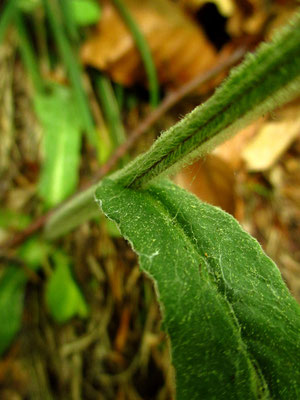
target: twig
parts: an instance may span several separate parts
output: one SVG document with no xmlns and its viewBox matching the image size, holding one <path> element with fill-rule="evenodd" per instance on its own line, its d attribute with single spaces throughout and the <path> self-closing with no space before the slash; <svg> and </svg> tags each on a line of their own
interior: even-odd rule
<svg viewBox="0 0 300 400">
<path fill-rule="evenodd" d="M 63 206 L 104 177 L 108 173 L 109 173 L 118 162 L 136 142 L 140 136 L 146 132 L 151 127 L 170 109 L 183 98 L 203 84 L 210 80 L 220 73 L 236 64 L 242 59 L 246 52 L 246 48 L 244 46 L 239 48 L 232 54 L 225 59 L 220 61 L 217 65 L 208 71 L 196 77 L 192 80 L 185 84 L 177 90 L 172 92 L 166 96 L 157 109 L 153 110 L 137 127 L 129 136 L 126 142 L 117 148 L 115 152 L 111 157 L 106 164 L 101 167 L 94 175 L 92 180 L 79 191 L 69 198 L 58 207 L 50 210 L 45 214 L 38 218 L 24 230 L 18 233 L 10 240 L 0 246 L 0 250 L 16 247 L 23 243 L 26 239 L 39 231 L 44 227 L 50 217 Z"/>
</svg>

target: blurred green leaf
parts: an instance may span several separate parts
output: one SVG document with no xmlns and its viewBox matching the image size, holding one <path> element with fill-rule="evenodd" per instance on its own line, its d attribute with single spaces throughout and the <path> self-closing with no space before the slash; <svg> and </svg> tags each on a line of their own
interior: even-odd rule
<svg viewBox="0 0 300 400">
<path fill-rule="evenodd" d="M 46 207 L 52 207 L 59 203 L 75 191 L 78 179 L 78 170 L 80 158 L 81 133 L 82 121 L 79 113 L 71 90 L 59 85 L 53 85 L 52 90 L 50 94 L 37 94 L 34 99 L 36 112 L 44 130 L 43 145 L 44 160 L 42 168 L 38 190 L 45 203 Z"/>
<path fill-rule="evenodd" d="M 112 153 L 113 147 L 112 141 L 107 128 L 105 124 L 101 129 L 98 129 L 99 144 L 100 144 L 98 148 L 98 158 L 100 165 L 104 164 L 108 160 Z"/>
<path fill-rule="evenodd" d="M 57 9 L 55 6 L 55 2 L 48 0 L 42 0 L 46 15 L 54 38 L 61 57 L 69 76 L 74 93 L 74 97 L 73 102 L 76 102 L 78 107 L 78 113 L 83 123 L 84 129 L 90 143 L 97 148 L 99 144 L 95 129 L 95 126 L 89 103 L 88 98 L 83 86 L 82 77 L 83 68 L 82 67 L 67 36 L 63 25 L 58 17 Z M 65 15 L 65 22 L 70 22 L 70 19 L 66 20 L 66 13 Z M 67 0 L 61 0 L 60 4 Z M 64 7 L 65 11 L 68 7 Z"/>
<path fill-rule="evenodd" d="M 72 276 L 70 268 L 70 262 L 67 256 L 60 252 L 56 252 L 53 256 L 55 264 L 55 269 L 46 287 L 46 302 L 52 316 L 57 322 L 62 323 L 67 321 L 77 315 L 83 318 L 88 315 L 88 308 L 84 298 L 80 290 Z"/>
<path fill-rule="evenodd" d="M 35 237 L 29 239 L 24 243 L 22 245 L 18 250 L 18 255 L 26 264 L 30 268 L 36 271 L 41 267 L 42 263 L 46 258 L 50 250 L 50 246 L 46 242 L 41 240 Z"/>
<path fill-rule="evenodd" d="M 115 238 L 122 237 L 122 236 L 119 229 L 118 228 L 115 222 L 111 220 L 107 219 L 105 220 L 106 226 L 107 231 L 109 235 L 109 236 Z"/>
<path fill-rule="evenodd" d="M 30 223 L 31 219 L 28 215 L 21 214 L 13 210 L 5 209 L 0 209 L 0 228 L 7 229 L 11 229 L 9 228 L 20 230 L 25 229 L 28 225 Z"/>
<path fill-rule="evenodd" d="M 0 279 L 0 355 L 2 355 L 9 346 L 20 328 L 23 308 L 23 303 L 26 281 L 26 277 L 24 271 L 16 267 L 10 266 L 5 269 Z"/>
<path fill-rule="evenodd" d="M 19 9 L 25 12 L 30 13 L 34 11 L 37 7 L 41 5 L 41 0 L 18 0 L 18 5 Z"/>
<path fill-rule="evenodd" d="M 97 23 L 99 20 L 101 16 L 101 9 L 99 3 L 93 0 L 74 0 L 71 2 L 73 13 L 74 19 L 76 24 L 80 26 L 86 26 Z"/>
<path fill-rule="evenodd" d="M 99 96 L 103 112 L 109 128 L 110 137 L 115 148 L 125 142 L 126 137 L 119 108 L 111 82 L 108 77 L 103 74 L 99 73 L 96 77 L 96 84 L 97 92 Z"/>
</svg>

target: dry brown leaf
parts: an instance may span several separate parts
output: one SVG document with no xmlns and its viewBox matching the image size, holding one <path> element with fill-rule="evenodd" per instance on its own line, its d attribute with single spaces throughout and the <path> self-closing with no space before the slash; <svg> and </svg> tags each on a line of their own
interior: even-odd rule
<svg viewBox="0 0 300 400">
<path fill-rule="evenodd" d="M 283 154 L 300 132 L 300 103 L 298 101 L 276 112 L 276 120 L 271 121 L 264 124 L 255 137 L 247 146 L 244 150 L 242 156 L 246 163 L 247 169 L 253 171 L 261 171 L 269 169 L 280 157 Z"/>
<path fill-rule="evenodd" d="M 233 36 L 241 36 L 245 34 L 255 35 L 265 31 L 265 39 L 268 40 L 271 36 L 272 32 L 280 26 L 285 24 L 288 19 L 289 19 L 299 6 L 299 0 L 273 0 L 273 2 L 257 0 L 235 0 L 236 7 L 235 11 L 229 19 L 227 25 L 227 32 Z"/>
<path fill-rule="evenodd" d="M 236 135 L 217 147 L 212 153 L 216 155 L 229 164 L 234 171 L 238 170 L 243 162 L 242 156 L 242 152 L 245 147 L 246 146 L 262 124 L 265 119 L 261 118 L 247 127 L 242 130 Z"/>
<path fill-rule="evenodd" d="M 227 25 L 227 29 L 229 33 L 233 36 L 240 36 L 244 34 L 252 34 L 254 35 L 260 32 L 266 21 L 269 15 L 270 10 L 266 2 L 259 0 L 241 0 L 236 3 L 238 6 L 232 16 L 229 20 Z"/>
<path fill-rule="evenodd" d="M 169 0 L 145 0 L 141 2 L 137 0 L 126 0 L 125 3 L 147 40 L 152 51 L 160 82 L 170 87 L 176 87 L 181 85 L 212 66 L 216 59 L 216 52 L 199 26 L 184 14 L 180 8 Z M 130 32 L 110 2 L 104 1 L 102 17 L 94 33 L 83 45 L 81 52 L 81 56 L 84 63 L 109 73 L 112 79 L 124 85 L 128 86 L 138 82 L 146 82 L 144 70 L 140 56 Z"/>
<path fill-rule="evenodd" d="M 207 3 L 213 3 L 217 6 L 219 11 L 223 16 L 227 17 L 232 16 L 236 8 L 236 4 L 235 4 L 234 0 L 180 0 L 180 3 L 183 7 L 188 8 L 192 10 L 196 10 L 200 7 Z"/>
<path fill-rule="evenodd" d="M 220 158 L 214 155 L 208 155 L 205 159 L 199 160 L 193 164 L 187 166 L 176 176 L 175 180 L 178 185 L 193 193 L 202 200 L 219 207 L 233 215 L 235 211 L 235 180 L 232 168 L 224 161 Z"/>
</svg>

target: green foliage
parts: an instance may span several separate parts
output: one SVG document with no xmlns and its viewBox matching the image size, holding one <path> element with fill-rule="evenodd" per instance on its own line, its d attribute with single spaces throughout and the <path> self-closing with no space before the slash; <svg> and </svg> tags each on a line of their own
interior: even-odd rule
<svg viewBox="0 0 300 400">
<path fill-rule="evenodd" d="M 115 148 L 122 144 L 125 140 L 125 133 L 120 113 L 118 104 L 116 99 L 114 93 L 110 80 L 103 74 L 98 73 L 96 77 L 96 85 L 98 93 L 105 117 L 107 121 L 109 127 L 110 135 L 114 148 Z"/>
<path fill-rule="evenodd" d="M 56 12 L 55 3 L 49 0 L 42 0 L 43 5 L 60 54 L 70 78 L 70 79 L 74 93 L 74 98 L 77 104 L 79 114 L 80 114 L 90 143 L 96 147 L 98 146 L 98 139 L 97 137 L 93 119 L 90 109 L 86 94 L 83 88 L 82 81 L 82 69 L 74 52 Z"/>
<path fill-rule="evenodd" d="M 37 237 L 32 237 L 23 243 L 19 249 L 17 253 L 19 258 L 25 263 L 27 267 L 35 271 L 39 270 L 42 265 L 46 260 L 48 256 L 52 249 L 46 242 L 42 240 Z"/>
<path fill-rule="evenodd" d="M 162 134 L 148 152 L 139 157 L 125 168 L 121 170 L 117 179 L 123 186 L 140 187 L 146 184 L 152 179 L 163 173 L 168 173 L 194 158 L 199 156 L 211 149 L 263 114 L 299 95 L 300 89 L 300 11 L 294 19 L 292 23 L 283 29 L 274 37 L 273 42 L 261 45 L 255 55 L 249 54 L 241 65 L 232 70 L 229 77 L 209 100 L 196 108 L 178 123 Z"/>
<path fill-rule="evenodd" d="M 55 206 L 73 192 L 76 187 L 78 179 L 78 170 L 80 158 L 81 134 L 82 121 L 73 100 L 73 92 L 69 89 L 58 85 L 54 85 L 50 94 L 38 94 L 35 98 L 35 109 L 38 117 L 43 127 L 43 153 L 44 159 L 40 178 L 39 189 L 39 193 L 43 199 L 47 207 Z"/>
<path fill-rule="evenodd" d="M 71 2 L 75 23 L 79 26 L 86 26 L 97 23 L 99 20 L 101 16 L 101 9 L 99 5 L 99 3 L 94 0 L 73 0 Z"/>
<path fill-rule="evenodd" d="M 9 228 L 18 229 L 25 229 L 28 225 L 30 223 L 31 219 L 28 215 L 22 214 L 19 213 L 13 210 L 7 209 L 0 209 L 0 228 L 5 229 L 11 229 Z"/>
<path fill-rule="evenodd" d="M 103 212 L 118 225 L 123 236 L 128 239 L 139 256 L 141 269 L 153 279 L 162 311 L 164 328 L 170 336 L 172 358 L 176 373 L 176 391 L 178 400 L 207 399 L 275 399 L 292 400 L 300 397 L 300 308 L 287 289 L 276 266 L 264 253 L 258 243 L 245 232 L 233 218 L 219 209 L 201 202 L 195 197 L 167 181 L 148 183 L 162 173 L 168 173 L 174 167 L 203 153 L 260 115 L 299 95 L 300 89 L 300 12 L 291 24 L 280 32 L 271 43 L 262 45 L 255 56 L 249 55 L 243 64 L 232 72 L 228 79 L 206 103 L 196 109 L 159 138 L 148 152 L 142 155 L 126 167 L 101 183 L 96 192 L 96 198 Z"/>
<path fill-rule="evenodd" d="M 7 0 L 4 5 L 2 9 L 2 12 L 0 18 L 0 43 L 1 43 L 6 32 L 7 28 L 14 16 L 17 2 L 19 0 Z"/>
<path fill-rule="evenodd" d="M 0 357 L 11 343 L 19 329 L 20 329 L 22 316 L 25 287 L 27 279 L 23 270 L 13 266 L 7 266 L 0 278 Z"/>
<path fill-rule="evenodd" d="M 53 254 L 54 266 L 54 271 L 47 284 L 45 296 L 46 296 L 46 302 L 49 310 L 52 316 L 57 322 L 62 323 L 77 315 L 83 318 L 88 315 L 88 308 L 80 290 L 72 276 L 70 268 L 70 260 L 62 253 L 57 251 Z"/>
<path fill-rule="evenodd" d="M 121 237 L 120 231 L 119 230 L 115 223 L 111 220 L 107 219 L 106 222 L 106 229 L 110 237 L 114 238 L 118 238 Z"/>
<path fill-rule="evenodd" d="M 29 13 L 33 12 L 38 7 L 41 5 L 41 0 L 18 0 L 18 8 L 23 11 Z"/>
<path fill-rule="evenodd" d="M 181 400 L 204 399 L 257 399 L 262 398 L 295 399 L 300 397 L 300 307 L 288 292 L 274 263 L 265 255 L 257 242 L 246 233 L 232 217 L 219 209 L 201 202 L 194 196 L 166 181 L 155 184 L 144 191 L 127 189 L 107 179 L 97 189 L 96 195 L 105 214 L 117 223 L 123 235 L 128 239 L 139 256 L 140 267 L 154 280 L 163 315 L 163 325 L 171 339 L 172 358 L 176 370 L 177 398 Z"/>
</svg>

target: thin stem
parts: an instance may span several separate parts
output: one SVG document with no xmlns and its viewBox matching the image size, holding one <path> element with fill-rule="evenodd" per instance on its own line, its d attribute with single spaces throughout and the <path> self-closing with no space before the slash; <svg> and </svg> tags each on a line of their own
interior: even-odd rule
<svg viewBox="0 0 300 400">
<path fill-rule="evenodd" d="M 55 14 L 52 6 L 49 0 L 43 0 L 43 2 L 49 21 L 51 27 L 59 49 L 61 56 L 66 67 L 67 68 L 77 101 L 80 113 L 81 113 L 90 142 L 96 147 L 98 143 L 93 118 L 90 110 L 87 98 L 82 85 L 81 69 L 77 60 L 73 53 L 71 46 L 56 15 Z"/>
<path fill-rule="evenodd" d="M 22 15 L 17 11 L 15 15 L 15 21 L 18 33 L 20 44 L 20 50 L 24 63 L 29 74 L 31 78 L 33 84 L 36 91 L 41 92 L 44 88 L 44 84 L 40 74 L 38 64 L 36 59 L 34 50 L 31 44 L 23 19 Z"/>
<path fill-rule="evenodd" d="M 88 190 L 89 196 L 84 196 L 86 203 L 82 206 L 94 205 L 93 194 L 89 190 L 92 185 L 101 179 L 107 174 L 116 166 L 118 162 L 135 143 L 139 138 L 143 134 L 149 129 L 170 109 L 184 97 L 195 90 L 201 85 L 206 83 L 225 70 L 241 60 L 246 50 L 242 47 L 235 52 L 224 60 L 221 60 L 215 67 L 204 73 L 199 74 L 192 81 L 188 82 L 177 90 L 166 96 L 157 109 L 153 110 L 137 127 L 129 136 L 126 142 L 120 146 L 118 148 L 105 165 L 104 164 L 86 187 L 69 198 L 61 205 L 38 218 L 27 228 L 14 236 L 9 242 L 0 245 L 0 249 L 15 247 L 23 243 L 29 237 L 44 228 L 48 235 L 54 239 L 68 232 L 87 220 L 87 216 L 78 220 L 73 219 L 74 225 L 72 226 L 68 225 L 68 229 L 56 229 L 56 223 L 61 227 L 67 226 L 65 217 L 62 211 L 65 207 L 71 211 L 73 200 L 77 203 L 76 198 Z"/>
<path fill-rule="evenodd" d="M 157 75 L 156 70 L 148 43 L 134 19 L 130 13 L 128 9 L 124 4 L 122 0 L 112 0 L 115 6 L 127 25 L 135 41 L 137 47 L 140 53 L 145 69 L 148 78 L 150 97 L 150 102 L 153 107 L 157 106 L 159 102 L 159 87 Z"/>
<path fill-rule="evenodd" d="M 61 9 L 66 28 L 70 38 L 75 42 L 78 42 L 79 38 L 79 34 L 77 28 L 74 18 L 71 3 L 72 0 L 59 0 L 59 4 Z"/>
<path fill-rule="evenodd" d="M 2 8 L 0 20 L 0 43 L 2 42 L 8 26 L 12 21 L 14 17 L 17 8 L 16 4 L 18 0 L 7 0 L 5 4 Z"/>
<path fill-rule="evenodd" d="M 52 239 L 56 238 L 73 229 L 77 226 L 94 217 L 99 216 L 99 208 L 94 199 L 94 193 L 96 189 L 97 185 L 95 185 L 82 192 L 78 195 L 73 197 L 72 200 L 66 203 L 55 213 L 51 215 L 49 220 L 45 228 L 44 233 L 46 239 Z"/>
<path fill-rule="evenodd" d="M 96 86 L 98 95 L 100 99 L 101 105 L 103 109 L 104 114 L 109 126 L 109 129 L 114 148 L 120 146 L 125 140 L 125 133 L 121 118 L 119 109 L 110 80 L 104 75 L 99 72 L 96 76 Z"/>
</svg>

